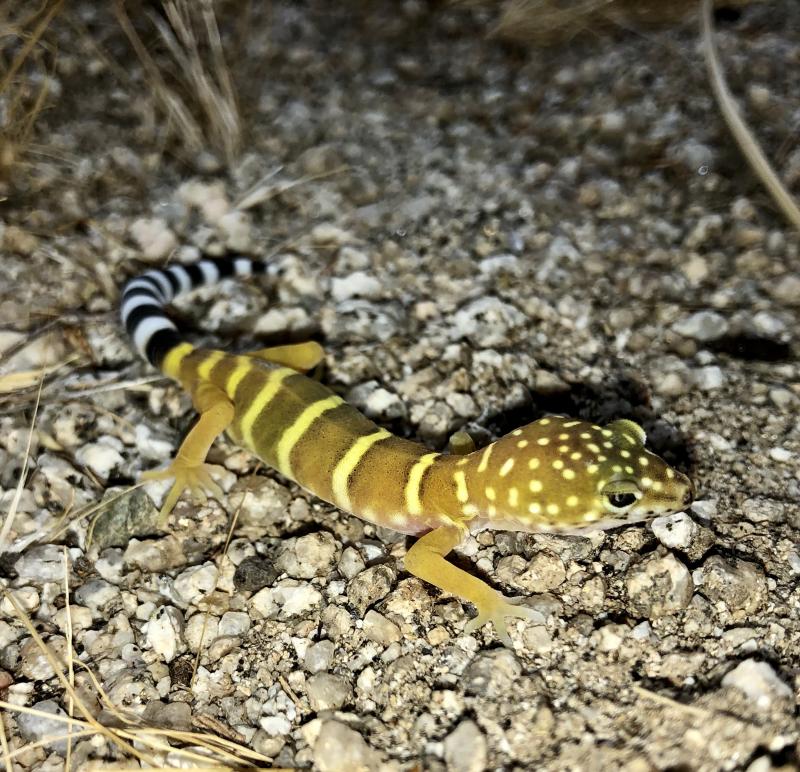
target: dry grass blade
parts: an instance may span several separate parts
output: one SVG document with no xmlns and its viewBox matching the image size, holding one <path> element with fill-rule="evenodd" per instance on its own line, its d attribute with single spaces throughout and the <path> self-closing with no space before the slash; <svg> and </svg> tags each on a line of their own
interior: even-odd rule
<svg viewBox="0 0 800 772">
<path fill-rule="evenodd" d="M 36 120 L 43 108 L 49 92 L 49 81 L 44 77 L 31 104 L 30 89 L 34 80 L 20 75 L 23 66 L 40 44 L 48 27 L 62 8 L 63 0 L 57 0 L 51 4 L 45 3 L 42 8 L 23 19 L 13 22 L 7 18 L 3 18 L 2 35 L 3 40 L 22 41 L 20 48 L 0 79 L 0 93 L 4 101 L 4 117 L 0 134 L 0 175 L 11 181 L 14 169 L 21 163 L 20 156 L 27 150 Z M 15 7 L 11 2 L 0 9 L 8 18 Z"/>
<path fill-rule="evenodd" d="M 160 107 L 174 124 L 181 146 L 194 153 L 208 147 L 219 151 L 229 165 L 233 163 L 241 148 L 242 126 L 233 83 L 223 52 L 223 47 L 212 4 L 207 0 L 195 4 L 184 0 L 165 0 L 163 7 L 167 21 L 157 13 L 150 13 L 149 18 L 175 65 L 171 74 L 187 95 L 183 97 L 176 88 L 168 84 L 159 65 L 149 52 L 131 23 L 122 0 L 118 0 L 116 7 L 117 18 L 140 60 Z"/>
<path fill-rule="evenodd" d="M 65 636 L 67 644 L 68 679 L 71 686 L 71 690 L 68 696 L 68 716 L 72 719 L 74 712 L 74 701 L 72 696 L 75 686 L 73 660 L 73 631 L 70 602 L 69 573 L 69 558 L 66 545 L 63 547 L 66 624 Z M 68 724 L 67 750 L 65 760 L 65 769 L 69 770 L 71 766 L 72 744 L 72 724 Z"/>
<path fill-rule="evenodd" d="M 0 529 L 0 555 L 4 554 L 8 546 L 7 541 L 13 525 L 24 488 L 37 415 L 44 381 L 42 379 L 40 382 L 28 436 L 23 464 L 17 486 L 4 521 L 2 529 Z"/>
<path fill-rule="evenodd" d="M 767 159 L 757 141 L 742 117 L 725 78 L 714 40 L 713 11 L 713 0 L 703 0 L 701 14 L 701 27 L 705 57 L 712 89 L 724 119 L 752 170 L 766 188 L 779 208 L 796 229 L 800 232 L 800 209 L 794 201 Z"/>
<path fill-rule="evenodd" d="M 0 715 L 0 748 L 2 748 L 4 764 L 6 772 L 13 772 L 12 761 L 12 756 L 10 752 L 6 735 L 5 726 L 2 715 Z"/>
<path fill-rule="evenodd" d="M 156 758 L 140 750 L 136 746 L 145 747 L 152 751 L 173 754 L 187 761 L 200 763 L 189 768 L 200 769 L 229 770 L 263 768 L 271 759 L 246 747 L 216 735 L 187 731 L 137 726 L 137 719 L 127 716 L 113 704 L 90 668 L 79 660 L 69 657 L 72 663 L 81 667 L 89 674 L 93 684 L 105 705 L 123 726 L 117 727 L 104 727 L 90 712 L 75 690 L 72 666 L 68 665 L 68 677 L 62 672 L 63 666 L 35 629 L 30 619 L 10 592 L 5 591 L 5 596 L 47 660 L 68 696 L 70 704 L 76 706 L 84 718 L 78 720 L 70 715 L 61 715 L 0 701 L 0 708 L 8 711 L 25 713 L 67 724 L 68 734 L 43 738 L 35 744 L 5 754 L 7 767 L 12 759 L 27 748 L 99 733 L 122 752 L 142 761 L 150 768 L 159 769 L 175 768 L 160 766 Z M 170 746 L 168 740 L 191 745 L 195 748 Z M 68 625 L 68 635 L 71 640 L 71 631 Z M 275 772 L 283 772 L 272 767 Z"/>
<path fill-rule="evenodd" d="M 87 723 L 93 727 L 108 740 L 116 745 L 122 750 L 132 754 L 136 758 L 150 765 L 155 763 L 153 759 L 115 735 L 113 731 L 98 722 L 62 671 L 63 666 L 54 653 L 41 637 L 26 613 L 18 603 L 11 592 L 4 591 L 4 596 L 12 606 L 17 616 L 26 628 L 40 650 L 44 655 L 62 686 L 69 695 Z M 47 714 L 48 717 L 58 720 L 62 718 L 67 721 L 75 720 L 68 717 L 59 717 L 52 714 Z"/>
</svg>

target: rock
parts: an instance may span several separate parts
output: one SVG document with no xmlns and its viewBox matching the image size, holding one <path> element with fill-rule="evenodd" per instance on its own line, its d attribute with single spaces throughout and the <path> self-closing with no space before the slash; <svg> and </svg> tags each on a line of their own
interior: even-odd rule
<svg viewBox="0 0 800 772">
<path fill-rule="evenodd" d="M 75 456 L 78 462 L 86 467 L 103 480 L 107 480 L 112 472 L 124 463 L 124 459 L 120 452 L 123 447 L 121 442 L 113 437 L 102 437 L 100 441 L 92 443 L 88 443 L 77 449 Z"/>
<path fill-rule="evenodd" d="M 350 580 L 364 570 L 366 565 L 358 550 L 351 546 L 347 546 L 343 551 L 338 563 L 338 569 L 340 573 L 345 579 Z"/>
<path fill-rule="evenodd" d="M 347 598 L 356 609 L 359 615 L 363 616 L 367 608 L 388 595 L 396 579 L 396 575 L 393 569 L 387 565 L 376 565 L 365 570 L 351 580 L 347 588 Z"/>
<path fill-rule="evenodd" d="M 665 546 L 671 549 L 679 549 L 684 551 L 689 547 L 697 533 L 698 526 L 684 511 L 671 515 L 655 518 L 651 525 L 653 532 L 658 540 Z"/>
<path fill-rule="evenodd" d="M 447 764 L 448 772 L 483 772 L 487 764 L 487 745 L 485 737 L 476 723 L 468 719 L 460 722 L 456 728 L 444 739 L 444 757 Z"/>
<path fill-rule="evenodd" d="M 504 648 L 478 654 L 470 663 L 464 673 L 464 688 L 467 693 L 482 697 L 493 699 L 510 693 L 514 684 L 522 673 L 522 666 L 514 653 Z"/>
<path fill-rule="evenodd" d="M 321 531 L 287 541 L 284 549 L 277 561 L 278 568 L 294 578 L 309 579 L 318 576 L 326 576 L 330 574 L 338 557 L 338 546 L 331 533 Z"/>
<path fill-rule="evenodd" d="M 363 271 L 357 271 L 344 278 L 334 278 L 331 283 L 331 295 L 336 302 L 358 297 L 369 299 L 377 299 L 381 297 L 383 290 L 383 286 L 377 278 Z"/>
<path fill-rule="evenodd" d="M 760 709 L 767 710 L 775 700 L 790 700 L 793 695 L 792 689 L 780 679 L 771 666 L 766 662 L 749 659 L 743 661 L 721 679 L 722 686 L 734 688 L 740 691 Z"/>
<path fill-rule="evenodd" d="M 652 555 L 629 569 L 625 581 L 626 588 L 631 608 L 634 613 L 652 619 L 687 607 L 692 597 L 693 586 L 689 570 L 676 558 L 672 554 L 664 556 Z"/>
<path fill-rule="evenodd" d="M 334 721 L 325 721 L 313 745 L 314 766 L 321 772 L 377 772 L 381 762 L 380 755 L 374 750 L 370 748 L 359 734 L 342 723 Z"/>
<path fill-rule="evenodd" d="M 274 583 L 280 573 L 274 562 L 260 556 L 246 557 L 239 563 L 234 574 L 233 581 L 236 589 L 245 592 L 254 592 Z"/>
<path fill-rule="evenodd" d="M 352 687 L 349 681 L 344 677 L 324 672 L 320 672 L 309 676 L 306 682 L 306 691 L 309 701 L 312 710 L 317 712 L 325 710 L 337 710 L 352 699 Z"/>
<path fill-rule="evenodd" d="M 159 701 L 154 701 L 146 704 L 142 713 L 142 718 L 145 725 L 172 729 L 180 731 L 191 731 L 192 727 L 191 707 L 186 702 L 175 702 L 163 703 Z"/>
<path fill-rule="evenodd" d="M 218 631 L 219 636 L 242 636 L 250 630 L 251 622 L 249 615 L 243 612 L 229 611 L 223 614 L 219 622 Z"/>
<path fill-rule="evenodd" d="M 722 337 L 728 332 L 729 326 L 727 320 L 718 313 L 711 311 L 700 311 L 672 325 L 672 329 L 679 334 L 703 342 L 707 342 L 717 340 Z"/>
<path fill-rule="evenodd" d="M 92 545 L 100 551 L 112 546 L 124 547 L 130 542 L 131 538 L 156 534 L 158 530 L 159 512 L 146 492 L 141 488 L 133 491 L 128 495 L 119 496 L 119 489 L 111 489 L 105 493 L 103 509 L 97 518 L 92 534 Z"/>
<path fill-rule="evenodd" d="M 511 332 L 525 324 L 526 318 L 516 307 L 504 302 L 498 298 L 489 296 L 476 299 L 455 313 L 452 318 L 451 338 L 455 340 L 467 338 L 480 348 L 486 348 L 507 343 Z"/>
<path fill-rule="evenodd" d="M 47 681 L 55 675 L 47 658 L 33 638 L 28 638 L 20 645 L 18 671 L 23 677 L 32 681 Z M 46 643 L 59 661 L 64 662 L 66 658 L 66 639 L 62 636 L 51 635 L 46 639 Z"/>
<path fill-rule="evenodd" d="M 19 713 L 14 716 L 23 737 L 30 742 L 37 742 L 47 737 L 61 737 L 66 735 L 68 730 L 68 724 L 63 721 L 27 713 Z M 66 712 L 60 707 L 56 701 L 47 699 L 36 703 L 31 706 L 34 710 L 60 716 L 67 716 Z M 67 751 L 67 739 L 51 741 L 44 746 L 64 757 Z"/>
<path fill-rule="evenodd" d="M 109 582 L 102 579 L 90 579 L 78 588 L 74 594 L 75 599 L 78 603 L 87 607 L 91 610 L 93 617 L 97 618 L 102 616 L 105 608 L 114 601 L 118 600 L 120 596 L 120 592 L 117 587 Z"/>
<path fill-rule="evenodd" d="M 160 262 L 169 256 L 177 247 L 178 243 L 175 235 L 164 220 L 159 218 L 141 218 L 134 221 L 131 225 L 130 231 L 132 237 L 139 247 L 145 260 L 149 262 Z"/>
<path fill-rule="evenodd" d="M 710 391 L 718 389 L 724 385 L 726 380 L 724 372 L 719 366 L 713 365 L 697 368 L 691 370 L 692 379 L 696 387 L 702 391 Z"/>
<path fill-rule="evenodd" d="M 180 573 L 173 582 L 175 590 L 183 601 L 188 605 L 197 605 L 202 599 L 216 588 L 219 577 L 219 569 L 211 561 L 198 566 L 193 566 Z"/>
<path fill-rule="evenodd" d="M 329 669 L 333 660 L 335 649 L 333 642 L 329 640 L 322 640 L 308 647 L 304 657 L 304 663 L 307 670 L 312 673 L 317 673 Z"/>
<path fill-rule="evenodd" d="M 296 584 L 282 583 L 272 590 L 275 602 L 281 607 L 280 618 L 285 619 L 305 614 L 318 607 L 323 605 L 323 598 L 320 592 L 308 583 Z"/>
<path fill-rule="evenodd" d="M 65 569 L 64 551 L 62 546 L 47 544 L 29 548 L 14 564 L 14 569 L 18 575 L 18 579 L 24 581 L 31 581 L 35 584 L 41 584 L 47 582 L 63 582 Z"/>
<path fill-rule="evenodd" d="M 525 591 L 529 593 L 543 593 L 560 586 L 566 580 L 566 571 L 563 562 L 559 556 L 547 550 L 542 550 L 534 555 L 530 561 L 526 561 L 521 556 L 515 555 L 505 557 L 498 561 L 496 574 L 498 580 L 511 586 Z"/>
<path fill-rule="evenodd" d="M 179 610 L 171 606 L 162 606 L 157 607 L 143 629 L 149 646 L 167 663 L 171 662 L 174 658 L 186 648 L 182 639 L 183 623 L 183 615 Z"/>
<path fill-rule="evenodd" d="M 756 564 L 735 558 L 729 561 L 718 555 L 711 555 L 702 566 L 702 594 L 712 602 L 724 604 L 736 620 L 743 620 L 761 608 L 767 597 L 767 583 L 763 569 Z"/>
<path fill-rule="evenodd" d="M 401 636 L 400 628 L 395 623 L 373 610 L 369 610 L 366 615 L 363 622 L 363 630 L 366 637 L 371 640 L 382 645 L 387 645 L 393 642 L 400 640 Z"/>
</svg>

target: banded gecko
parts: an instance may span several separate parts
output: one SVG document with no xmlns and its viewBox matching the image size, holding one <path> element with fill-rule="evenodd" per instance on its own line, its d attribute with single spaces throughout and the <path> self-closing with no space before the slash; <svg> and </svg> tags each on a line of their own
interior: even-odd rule
<svg viewBox="0 0 800 772">
<path fill-rule="evenodd" d="M 233 256 L 148 271 L 124 285 L 120 316 L 139 353 L 189 393 L 199 416 L 168 468 L 144 473 L 146 480 L 174 479 L 161 511 L 163 522 L 185 490 L 203 502 L 207 491 L 219 500 L 224 495 L 213 478 L 215 467 L 204 460 L 214 440 L 225 431 L 239 444 L 318 497 L 368 521 L 419 537 L 405 555 L 405 568 L 415 576 L 476 606 L 478 613 L 463 629 L 468 633 L 491 621 L 500 640 L 510 646 L 505 617 L 528 618 L 532 611 L 444 559 L 469 533 L 486 528 L 520 531 L 574 530 L 591 526 L 607 528 L 685 509 L 694 498 L 691 480 L 645 448 L 645 431 L 631 420 L 619 419 L 603 427 L 580 420 L 551 415 L 518 429 L 477 451 L 467 440 L 456 453 L 444 454 L 393 435 L 370 420 L 318 381 L 306 375 L 322 361 L 323 349 L 315 342 L 268 348 L 237 355 L 193 346 L 182 337 L 165 313 L 165 306 L 178 294 L 229 276 L 241 277 L 266 272 L 265 264 L 245 257 Z"/>
</svg>

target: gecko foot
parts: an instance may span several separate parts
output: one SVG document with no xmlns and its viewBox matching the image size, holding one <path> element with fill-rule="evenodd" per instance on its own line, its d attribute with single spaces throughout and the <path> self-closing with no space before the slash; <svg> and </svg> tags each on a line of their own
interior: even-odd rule
<svg viewBox="0 0 800 772">
<path fill-rule="evenodd" d="M 522 597 L 508 598 L 499 593 L 495 593 L 490 600 L 478 606 L 478 616 L 468 621 L 464 628 L 464 634 L 470 634 L 486 623 L 491 622 L 500 641 L 509 648 L 513 648 L 512 642 L 508 632 L 505 617 L 510 616 L 521 619 L 532 620 L 539 619 L 539 612 L 526 606 L 518 605 L 526 598 Z"/>
<path fill-rule="evenodd" d="M 212 474 L 224 471 L 224 467 L 207 463 L 191 464 L 176 458 L 168 467 L 162 470 L 152 470 L 142 473 L 141 480 L 155 480 L 174 479 L 175 481 L 163 503 L 160 513 L 160 525 L 164 525 L 170 513 L 184 491 L 188 491 L 194 502 L 201 505 L 206 503 L 207 499 L 206 492 L 221 502 L 223 496 L 223 491 L 213 479 Z"/>
</svg>

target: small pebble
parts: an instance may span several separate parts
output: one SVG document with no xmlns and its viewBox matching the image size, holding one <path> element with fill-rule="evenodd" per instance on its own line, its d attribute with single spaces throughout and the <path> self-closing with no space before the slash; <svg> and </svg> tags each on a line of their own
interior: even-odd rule
<svg viewBox="0 0 800 772">
<path fill-rule="evenodd" d="M 471 720 L 464 720 L 444 739 L 444 755 L 447 766 L 448 772 L 481 772 L 486 769 L 487 759 L 487 743 L 484 735 L 476 723 Z"/>
<path fill-rule="evenodd" d="M 792 689 L 779 677 L 769 663 L 752 659 L 743 661 L 725 675 L 721 682 L 723 686 L 738 689 L 761 710 L 769 709 L 776 700 L 792 699 L 793 694 Z"/>
<path fill-rule="evenodd" d="M 678 513 L 654 519 L 651 526 L 656 538 L 665 546 L 671 549 L 687 550 L 697 532 L 697 524 L 684 512 Z"/>
</svg>

